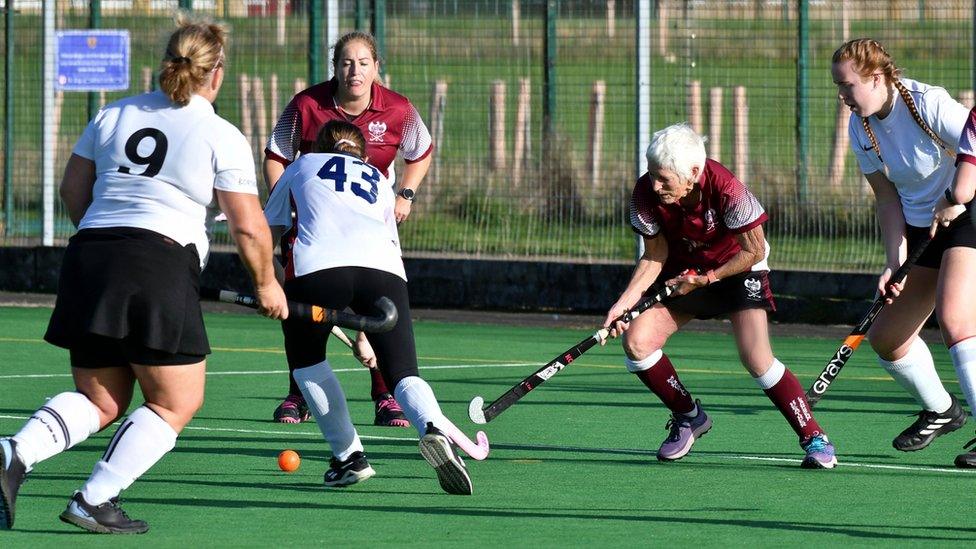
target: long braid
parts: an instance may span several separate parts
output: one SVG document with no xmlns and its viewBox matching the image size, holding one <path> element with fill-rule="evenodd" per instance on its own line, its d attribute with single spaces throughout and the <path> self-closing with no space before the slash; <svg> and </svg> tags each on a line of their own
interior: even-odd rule
<svg viewBox="0 0 976 549">
<path fill-rule="evenodd" d="M 897 78 L 893 80 L 894 85 L 908 108 L 913 119 L 920 128 L 951 158 L 956 158 L 955 152 L 947 147 L 946 143 L 936 134 L 920 115 L 915 102 L 908 89 Z M 867 117 L 861 117 L 863 127 L 879 160 L 883 163 L 878 142 Z"/>
</svg>

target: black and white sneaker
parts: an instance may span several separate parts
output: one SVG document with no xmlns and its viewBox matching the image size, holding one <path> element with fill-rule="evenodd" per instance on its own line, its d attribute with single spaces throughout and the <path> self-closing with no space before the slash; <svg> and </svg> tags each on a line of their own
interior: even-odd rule
<svg viewBox="0 0 976 549">
<path fill-rule="evenodd" d="M 950 395 L 951 399 L 951 407 L 942 414 L 931 411 L 923 410 L 918 413 L 918 419 L 893 440 L 893 447 L 898 450 L 907 452 L 921 450 L 928 446 L 935 438 L 959 429 L 965 425 L 967 418 L 966 414 L 958 400 L 954 395 Z"/>
<path fill-rule="evenodd" d="M 473 486 L 463 461 L 450 438 L 444 434 L 431 423 L 428 422 L 425 435 L 421 439 L 419 443 L 420 452 L 427 462 L 435 469 L 440 485 L 444 491 L 450 494 L 469 495 L 473 494 Z"/>
<path fill-rule="evenodd" d="M 148 525 L 144 520 L 131 520 L 120 506 L 118 497 L 113 498 L 106 502 L 96 506 L 88 503 L 80 492 L 75 492 L 66 509 L 60 515 L 60 519 L 64 522 L 94 533 L 111 534 L 142 534 L 150 530 Z"/>
<path fill-rule="evenodd" d="M 28 473 L 27 468 L 21 460 L 16 450 L 17 443 L 10 438 L 0 439 L 0 530 L 8 530 L 13 528 L 15 513 L 15 504 L 18 492 Z"/>
<path fill-rule="evenodd" d="M 956 467 L 963 468 L 976 468 L 976 446 L 976 437 L 964 445 L 964 449 L 969 449 L 970 451 L 960 454 L 956 457 L 954 462 Z"/>
<path fill-rule="evenodd" d="M 324 482 L 327 487 L 344 487 L 364 481 L 376 474 L 375 470 L 369 464 L 363 452 L 357 451 L 351 454 L 346 460 L 340 461 L 333 457 L 331 458 L 330 467 L 324 475 Z"/>
</svg>

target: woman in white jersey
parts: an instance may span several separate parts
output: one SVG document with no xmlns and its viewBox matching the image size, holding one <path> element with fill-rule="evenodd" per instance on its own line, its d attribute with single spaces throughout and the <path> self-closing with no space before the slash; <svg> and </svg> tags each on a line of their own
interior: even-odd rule
<svg viewBox="0 0 976 549">
<path fill-rule="evenodd" d="M 273 318 L 287 318 L 285 295 L 273 276 L 271 234 L 261 212 L 251 149 L 238 129 L 215 114 L 212 104 L 223 82 L 226 29 L 218 24 L 190 21 L 181 16 L 168 42 L 159 77 L 161 91 L 126 98 L 104 107 L 85 129 L 68 162 L 60 190 L 67 212 L 79 229 L 65 251 L 56 306 L 44 339 L 69 350 L 75 391 L 59 393 L 38 409 L 15 436 L 0 441 L 0 528 L 12 528 L 17 491 L 29 471 L 39 462 L 68 449 L 116 421 L 129 407 L 137 381 L 146 400 L 123 421 L 87 482 L 72 497 L 60 519 L 92 532 L 130 534 L 148 531 L 147 522 L 130 519 L 119 505 L 118 495 L 174 447 L 176 438 L 204 401 L 205 357 L 210 351 L 199 305 L 199 275 L 208 251 L 207 225 L 215 213 L 207 208 L 215 198 L 227 216 L 230 230 L 254 282 L 263 315 Z"/>
<path fill-rule="evenodd" d="M 293 240 L 287 248 L 285 290 L 290 299 L 342 310 L 348 306 L 359 314 L 371 314 L 374 301 L 385 295 L 396 304 L 400 317 L 392 332 L 367 335 L 384 380 L 419 433 L 421 452 L 435 469 L 442 488 L 452 494 L 472 494 L 471 480 L 453 442 L 461 433 L 443 414 L 429 385 L 419 377 L 406 282 L 395 218 L 395 196 L 391 186 L 382 183 L 379 170 L 366 162 L 366 142 L 358 128 L 347 121 L 327 121 L 318 134 L 315 148 L 287 167 L 270 196 L 264 212 L 276 236 L 290 228 Z M 287 320 L 282 323 L 287 359 L 296 382 L 334 455 L 324 478 L 326 486 L 347 486 L 375 475 L 363 452 L 363 447 L 349 416 L 344 394 L 325 354 L 331 327 Z"/>
<path fill-rule="evenodd" d="M 953 178 L 955 150 L 968 115 L 966 108 L 951 98 L 945 89 L 906 79 L 881 44 L 868 38 L 846 42 L 833 55 L 831 72 L 841 100 L 851 109 L 850 142 L 862 172 L 874 191 L 887 262 L 878 282 L 878 293 L 890 297 L 890 304 L 881 312 L 867 335 L 882 365 L 922 407 L 917 420 L 894 439 L 893 446 L 900 451 L 915 451 L 927 447 L 935 438 L 964 426 L 967 417 L 958 400 L 947 392 L 937 374 L 930 351 L 918 333 L 935 308 L 948 346 L 954 345 L 959 331 L 973 332 L 973 310 L 964 308 L 961 292 L 973 293 L 973 277 L 966 281 L 958 279 L 959 270 L 976 246 L 976 235 L 964 207 L 947 203 L 945 193 Z M 913 250 L 928 238 L 936 215 L 943 223 L 903 284 L 888 284 L 891 275 Z M 971 386 L 965 394 L 972 406 L 974 395 Z M 960 365 L 956 353 L 952 354 L 958 370 Z"/>
</svg>

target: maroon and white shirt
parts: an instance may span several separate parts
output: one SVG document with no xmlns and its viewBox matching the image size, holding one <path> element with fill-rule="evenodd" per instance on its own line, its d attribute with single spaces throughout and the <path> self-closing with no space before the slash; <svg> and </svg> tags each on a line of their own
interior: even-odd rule
<svg viewBox="0 0 976 549">
<path fill-rule="evenodd" d="M 630 210 L 630 221 L 634 231 L 646 237 L 663 236 L 667 241 L 669 252 L 661 275 L 671 276 L 690 268 L 703 273 L 723 265 L 742 250 L 735 235 L 744 233 L 764 223 L 768 217 L 758 199 L 729 170 L 714 160 L 707 159 L 700 179 L 701 199 L 698 204 L 687 208 L 677 204 L 663 204 L 653 190 L 651 177 L 646 173 L 639 178 L 633 191 Z M 765 258 L 751 267 L 752 271 L 768 270 L 768 247 Z"/>
<path fill-rule="evenodd" d="M 956 166 L 960 162 L 966 162 L 976 165 L 976 106 L 969 113 L 960 137 L 958 147 L 958 152 L 956 160 Z"/>
<path fill-rule="evenodd" d="M 371 86 L 371 103 L 365 111 L 356 117 L 351 117 L 341 110 L 335 98 L 338 81 L 334 78 L 310 87 L 294 96 L 282 113 L 267 143 L 265 151 L 268 156 L 288 165 L 300 155 L 311 151 L 319 131 L 325 123 L 331 120 L 349 121 L 358 127 L 366 140 L 369 163 L 377 167 L 385 179 L 391 183 L 392 165 L 398 151 L 407 163 L 419 162 L 432 152 L 433 146 L 431 135 L 417 111 L 407 98 L 375 83 Z"/>
</svg>

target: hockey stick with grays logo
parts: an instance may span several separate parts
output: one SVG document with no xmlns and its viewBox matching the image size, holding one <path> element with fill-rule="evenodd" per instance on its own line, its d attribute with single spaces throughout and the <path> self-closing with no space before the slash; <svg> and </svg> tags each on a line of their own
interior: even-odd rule
<svg viewBox="0 0 976 549">
<path fill-rule="evenodd" d="M 489 422 L 515 403 L 528 393 L 560 371 L 591 348 L 607 339 L 610 331 L 606 328 L 601 328 L 591 336 L 581 341 L 557 356 L 543 367 L 521 381 L 485 408 L 483 397 L 479 396 L 474 397 L 469 404 L 469 417 L 474 423 L 483 424 Z M 628 322 L 633 320 L 644 311 L 671 295 L 674 287 L 665 286 L 652 296 L 638 303 L 635 307 L 616 318 L 611 325 L 619 321 Z"/>
<path fill-rule="evenodd" d="M 329 324 L 371 333 L 380 333 L 387 332 L 393 329 L 398 319 L 398 314 L 395 304 L 388 298 L 384 296 L 379 298 L 374 305 L 381 314 L 377 316 L 368 316 L 355 314 L 292 301 L 288 301 L 289 314 L 297 318 L 319 324 Z M 237 304 L 251 308 L 258 308 L 258 303 L 256 298 L 231 291 L 208 288 L 201 288 L 200 295 L 201 299 Z"/>
<path fill-rule="evenodd" d="M 828 362 L 826 366 L 807 392 L 806 397 L 810 408 L 814 407 L 821 399 L 839 374 L 842 369 L 866 336 L 877 316 L 886 304 L 887 296 L 879 296 L 874 302 L 868 312 L 845 339 L 843 343 Z M 926 238 L 917 247 L 901 266 L 897 270 L 888 282 L 889 286 L 903 282 L 912 266 L 921 256 L 931 240 Z"/>
</svg>

